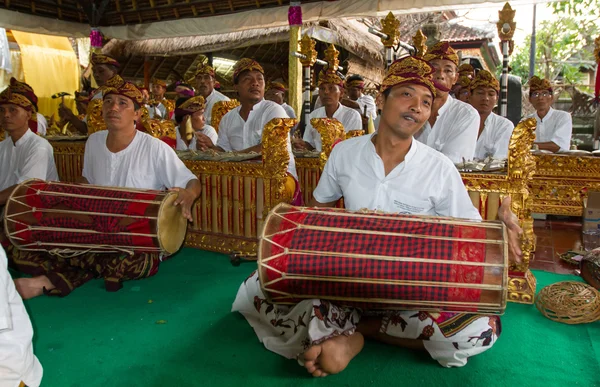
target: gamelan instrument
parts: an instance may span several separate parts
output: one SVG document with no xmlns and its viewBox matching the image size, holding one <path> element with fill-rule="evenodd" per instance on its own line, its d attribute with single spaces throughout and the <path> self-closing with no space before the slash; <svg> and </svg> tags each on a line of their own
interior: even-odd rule
<svg viewBox="0 0 600 387">
<path fill-rule="evenodd" d="M 258 260 L 259 276 L 263 292 L 272 303 L 294 304 L 304 299 L 316 298 L 334 301 L 339 304 L 375 309 L 389 309 L 502 314 L 506 307 L 508 280 L 508 252 L 505 226 L 499 222 L 475 221 L 460 219 L 392 214 L 376 212 L 352 212 L 340 209 L 306 208 L 280 204 L 273 209 L 266 220 L 259 246 Z"/>
<path fill-rule="evenodd" d="M 55 182 L 48 182 L 32 179 L 19 184 L 12 193 L 5 206 L 4 226 L 7 237 L 18 249 L 32 251 L 44 251 L 63 256 L 75 255 L 85 252 L 160 253 L 167 255 L 175 253 L 181 246 L 185 237 L 187 221 L 181 214 L 181 207 L 172 205 L 178 195 L 174 192 L 169 192 Z"/>
</svg>

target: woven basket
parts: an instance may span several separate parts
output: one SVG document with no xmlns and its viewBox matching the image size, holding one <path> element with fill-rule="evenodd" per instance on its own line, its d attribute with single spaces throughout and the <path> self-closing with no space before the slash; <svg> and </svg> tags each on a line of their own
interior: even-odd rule
<svg viewBox="0 0 600 387">
<path fill-rule="evenodd" d="M 588 285 L 580 282 L 568 281 L 560 282 L 544 287 L 538 294 L 536 298 L 536 307 L 543 315 L 551 320 L 567 324 L 579 324 L 592 322 L 600 320 L 600 292 Z"/>
</svg>

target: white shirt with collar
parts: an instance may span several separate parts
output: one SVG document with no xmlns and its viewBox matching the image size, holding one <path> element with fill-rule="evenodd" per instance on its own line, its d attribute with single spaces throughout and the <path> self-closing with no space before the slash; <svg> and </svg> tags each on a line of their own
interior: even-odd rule
<svg viewBox="0 0 600 387">
<path fill-rule="evenodd" d="M 528 118 L 533 117 L 537 121 L 535 142 L 553 142 L 560 147 L 560 151 L 570 150 L 572 130 L 572 120 L 571 115 L 567 112 L 551 108 L 542 120 L 537 113 L 529 116 Z"/>
<path fill-rule="evenodd" d="M 31 387 L 36 387 L 40 385 L 43 374 L 43 368 L 33 352 L 32 340 L 33 336 L 33 328 L 27 312 L 20 296 L 16 290 L 14 282 L 8 271 L 6 254 L 0 245 L 0 387 L 17 387 L 22 382 Z"/>
<path fill-rule="evenodd" d="M 503 159 L 508 157 L 508 149 L 511 136 L 514 129 L 513 123 L 509 120 L 492 112 L 486 119 L 484 124 L 484 128 L 481 134 L 477 140 L 475 155 L 475 158 L 482 160 L 489 156 L 498 159 Z"/>
<path fill-rule="evenodd" d="M 362 120 L 360 114 L 355 110 L 342 105 L 338 102 L 338 108 L 334 113 L 332 118 L 336 119 L 343 125 L 346 132 L 354 130 L 362 130 Z M 326 108 L 323 106 L 310 113 L 303 137 L 303 140 L 313 146 L 316 150 L 321 151 L 322 149 L 322 144 L 321 137 L 317 130 L 311 125 L 310 120 L 314 118 L 326 118 Z"/>
<path fill-rule="evenodd" d="M 150 120 L 151 119 L 158 118 L 163 119 L 167 119 L 166 115 L 167 111 L 166 107 L 161 103 L 159 103 L 155 106 L 149 105 L 145 105 L 148 111 Z"/>
<path fill-rule="evenodd" d="M 297 118 L 296 114 L 294 110 L 291 106 L 286 103 L 284 103 L 280 106 L 282 106 L 290 118 Z"/>
<path fill-rule="evenodd" d="M 41 114 L 40 113 L 36 113 L 37 123 L 37 134 L 44 136 L 46 135 L 47 131 L 48 124 L 46 118 Z"/>
<path fill-rule="evenodd" d="M 478 112 L 470 105 L 449 96 L 444 104 L 439 110 L 437 119 L 433 127 L 427 121 L 419 134 L 415 134 L 415 139 L 427 145 L 449 157 L 455 163 L 459 163 L 465 160 L 471 160 L 474 158 L 479 127 L 480 119 Z"/>
<path fill-rule="evenodd" d="M 282 106 L 274 102 L 262 99 L 259 103 L 255 104 L 250 112 L 246 121 L 240 116 L 241 105 L 233 109 L 223 116 L 219 125 L 218 141 L 216 145 L 226 151 L 240 151 L 258 145 L 262 142 L 262 137 L 264 126 L 275 118 L 289 118 Z M 297 175 L 295 165 L 295 161 L 292 151 L 290 137 L 286 135 L 287 139 L 287 146 L 290 157 L 288 168 L 288 172 L 297 179 Z"/>
<path fill-rule="evenodd" d="M 375 119 L 377 115 L 377 109 L 374 98 L 373 97 L 369 95 L 361 94 L 361 95 L 356 101 L 359 105 L 361 110 L 359 114 L 363 114 L 366 106 L 367 110 L 367 112 L 366 116 Z"/>
<path fill-rule="evenodd" d="M 353 211 L 364 208 L 393 213 L 446 216 L 478 220 L 482 218 L 473 205 L 457 169 L 446 156 L 417 141 L 413 141 L 404 161 L 397 166 L 386 176 L 383 161 L 377 153 L 372 140 L 374 134 L 346 140 L 335 146 L 326 164 L 317 187 L 313 193 L 314 198 L 321 203 L 329 203 L 344 197 L 346 208 Z"/>
<path fill-rule="evenodd" d="M 206 124 L 212 124 L 212 110 L 215 103 L 219 101 L 228 101 L 231 99 L 226 96 L 218 91 L 214 89 L 205 99 L 205 108 L 204 115 Z"/>
<path fill-rule="evenodd" d="M 14 144 L 11 137 L 7 135 L 5 139 L 0 143 L 0 191 L 29 179 L 34 178 L 49 181 L 58 181 L 59 179 L 54 161 L 53 148 L 47 140 L 37 135 L 28 129 L 22 137 Z"/>
<path fill-rule="evenodd" d="M 147 134 L 136 130 L 134 140 L 123 150 L 114 154 L 106 147 L 106 140 L 109 132 L 105 130 L 91 134 L 86 143 L 84 158 L 83 175 L 90 184 L 105 186 L 125 187 L 143 189 L 163 190 L 167 188 L 178 187 L 185 188 L 188 182 L 197 178 L 183 163 L 172 148 L 162 141 Z"/>
<path fill-rule="evenodd" d="M 176 129 L 176 150 L 197 150 L 197 143 L 195 139 L 191 141 L 189 146 L 182 140 L 178 126 Z M 212 126 L 208 125 L 204 125 L 202 129 L 195 131 L 204 134 L 209 137 L 213 144 L 215 146 L 218 140 L 218 135 L 216 131 Z"/>
</svg>

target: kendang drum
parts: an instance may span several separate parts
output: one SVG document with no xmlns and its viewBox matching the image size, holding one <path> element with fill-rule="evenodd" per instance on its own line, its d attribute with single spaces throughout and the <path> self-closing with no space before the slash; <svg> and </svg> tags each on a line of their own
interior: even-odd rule
<svg viewBox="0 0 600 387">
<path fill-rule="evenodd" d="M 181 246 L 185 237 L 187 221 L 181 214 L 181 208 L 173 204 L 177 196 L 176 192 L 168 192 L 53 182 L 32 179 L 22 183 L 15 188 L 6 204 L 4 222 L 6 235 L 18 249 L 32 251 L 44 251 L 65 256 L 70 254 L 75 255 L 82 252 L 96 252 L 161 253 L 166 256 L 175 253 Z"/>
<path fill-rule="evenodd" d="M 474 221 L 459 219 L 391 214 L 376 212 L 352 212 L 340 209 L 306 208 L 281 204 L 273 209 L 266 220 L 259 246 L 258 261 L 260 283 L 264 293 L 272 303 L 294 304 L 304 299 L 326 299 L 345 305 L 376 309 L 391 309 L 502 314 L 506 308 L 508 272 L 508 252 L 505 226 L 499 222 Z"/>
</svg>

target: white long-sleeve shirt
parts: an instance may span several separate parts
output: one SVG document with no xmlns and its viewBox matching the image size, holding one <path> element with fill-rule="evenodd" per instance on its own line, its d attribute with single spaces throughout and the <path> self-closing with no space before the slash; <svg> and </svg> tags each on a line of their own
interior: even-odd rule
<svg viewBox="0 0 600 387">
<path fill-rule="evenodd" d="M 480 118 L 478 112 L 471 105 L 450 97 L 448 97 L 447 101 L 440 109 L 435 123 L 433 127 L 427 121 L 421 131 L 415 135 L 415 139 L 444 154 L 455 163 L 459 163 L 464 160 L 471 160 L 474 158 L 479 127 Z"/>
<path fill-rule="evenodd" d="M 489 156 L 498 159 L 507 158 L 508 152 L 508 148 L 511 136 L 514 129 L 513 123 L 509 120 L 492 112 L 485 121 L 483 130 L 477 141 L 475 154 L 475 158 L 480 159 L 484 159 Z"/>
<path fill-rule="evenodd" d="M 359 114 L 363 114 L 366 106 L 367 110 L 367 112 L 366 116 L 375 119 L 377 115 L 377 109 L 374 98 L 369 95 L 362 94 L 356 101 L 359 105 L 361 110 Z"/>
<path fill-rule="evenodd" d="M 571 115 L 567 112 L 551 108 L 543 119 L 538 116 L 537 112 L 529 117 L 535 118 L 537 122 L 536 131 L 536 137 L 535 142 L 553 142 L 560 147 L 560 151 L 570 150 L 570 145 L 572 133 L 572 120 Z"/>
<path fill-rule="evenodd" d="M 231 99 L 226 96 L 218 91 L 213 89 L 213 90 L 209 96 L 205 98 L 205 109 L 204 114 L 205 121 L 208 125 L 212 125 L 212 110 L 216 102 L 221 101 L 228 101 Z"/>
<path fill-rule="evenodd" d="M 362 130 L 362 120 L 360 114 L 355 110 L 342 105 L 338 103 L 338 107 L 332 116 L 343 125 L 346 132 L 353 130 Z M 309 116 L 308 122 L 306 124 L 303 140 L 308 143 L 314 148 L 320 152 L 322 148 L 322 144 L 321 137 L 317 130 L 311 125 L 310 120 L 314 118 L 326 118 L 326 107 L 321 107 L 314 110 Z"/>
</svg>

